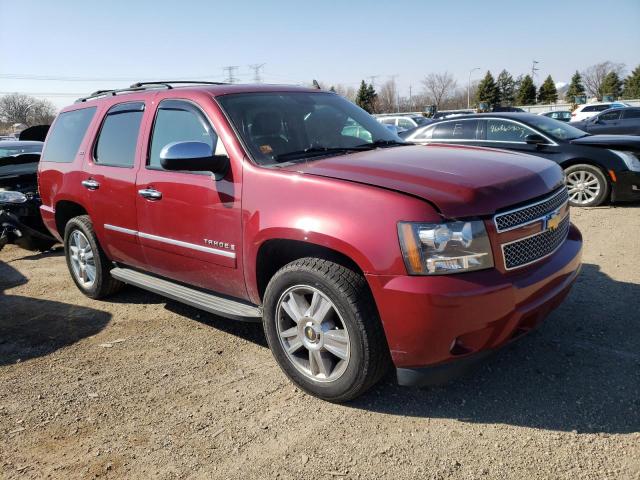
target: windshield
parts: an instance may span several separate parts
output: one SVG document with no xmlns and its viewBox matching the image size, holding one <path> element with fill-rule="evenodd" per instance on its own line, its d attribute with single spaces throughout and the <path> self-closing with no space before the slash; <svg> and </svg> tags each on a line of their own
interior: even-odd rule
<svg viewBox="0 0 640 480">
<path fill-rule="evenodd" d="M 563 122 L 541 115 L 527 121 L 528 123 L 545 133 L 559 140 L 571 140 L 589 135 L 583 131 L 569 125 L 565 122 Z"/>
<path fill-rule="evenodd" d="M 347 100 L 335 94 L 319 92 L 269 92 L 267 93 L 247 93 L 226 95 L 216 98 L 227 113 L 255 161 L 262 165 L 270 165 L 321 156 L 332 155 L 373 148 L 378 145 L 403 142 L 397 135 L 386 128 L 366 112 Z"/>
<path fill-rule="evenodd" d="M 412 117 L 415 122 L 419 125 L 427 124 L 430 123 L 430 120 L 425 117 L 419 116 L 421 117 Z"/>
<path fill-rule="evenodd" d="M 18 145 L 4 146 L 0 145 L 0 159 L 26 153 L 40 153 L 42 149 L 42 145 Z"/>
</svg>

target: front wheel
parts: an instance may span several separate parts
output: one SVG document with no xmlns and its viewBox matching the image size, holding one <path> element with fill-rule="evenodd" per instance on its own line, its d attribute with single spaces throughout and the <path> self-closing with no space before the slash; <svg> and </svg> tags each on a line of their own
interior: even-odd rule
<svg viewBox="0 0 640 480">
<path fill-rule="evenodd" d="M 389 363 L 389 354 L 382 327 L 364 277 L 350 269 L 329 261 L 315 258 L 303 258 L 287 265 L 278 271 L 271 280 L 265 292 L 263 323 L 267 340 L 277 362 L 290 379 L 308 393 L 329 401 L 340 402 L 350 400 L 362 394 L 382 377 Z"/>
<path fill-rule="evenodd" d="M 577 164 L 569 167 L 565 170 L 566 182 L 568 190 L 570 204 L 573 206 L 584 207 L 592 207 L 601 205 L 608 199 L 610 186 L 605 174 L 597 167 L 587 164 Z"/>
</svg>

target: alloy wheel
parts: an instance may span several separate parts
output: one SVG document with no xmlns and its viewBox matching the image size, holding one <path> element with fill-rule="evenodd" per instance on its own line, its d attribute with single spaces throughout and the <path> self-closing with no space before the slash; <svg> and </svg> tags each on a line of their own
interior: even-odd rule
<svg viewBox="0 0 640 480">
<path fill-rule="evenodd" d="M 90 243 L 85 235 L 79 230 L 73 230 L 69 239 L 69 256 L 73 274 L 77 281 L 85 288 L 91 288 L 96 280 L 96 268 L 94 254 Z"/>
<path fill-rule="evenodd" d="M 597 198 L 600 193 L 601 187 L 599 180 L 593 173 L 583 170 L 577 170 L 568 174 L 566 178 L 566 182 L 570 199 L 573 203 L 581 205 L 590 204 Z"/>
<path fill-rule="evenodd" d="M 310 379 L 320 382 L 330 382 L 340 378 L 345 371 L 350 361 L 350 350 L 349 335 L 346 325 L 333 302 L 321 291 L 313 287 L 305 285 L 296 285 L 286 290 L 279 299 L 276 310 L 276 323 L 278 338 L 288 358 L 298 371 Z"/>
</svg>

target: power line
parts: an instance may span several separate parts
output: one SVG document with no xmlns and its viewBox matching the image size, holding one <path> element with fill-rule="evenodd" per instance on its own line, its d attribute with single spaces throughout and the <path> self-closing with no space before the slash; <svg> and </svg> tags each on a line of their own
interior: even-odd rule
<svg viewBox="0 0 640 480">
<path fill-rule="evenodd" d="M 23 80 L 46 81 L 84 82 L 112 82 L 121 81 L 126 82 L 138 80 L 144 76 L 116 77 L 87 77 L 69 76 L 47 75 L 28 74 L 18 73 L 8 73 L 6 74 L 0 74 L 0 79 L 9 80 Z M 220 78 L 222 75 L 202 74 L 196 75 L 189 75 L 176 78 L 177 80 L 187 79 L 194 79 L 199 80 Z M 175 78 L 173 75 L 160 75 L 159 78 Z"/>
</svg>

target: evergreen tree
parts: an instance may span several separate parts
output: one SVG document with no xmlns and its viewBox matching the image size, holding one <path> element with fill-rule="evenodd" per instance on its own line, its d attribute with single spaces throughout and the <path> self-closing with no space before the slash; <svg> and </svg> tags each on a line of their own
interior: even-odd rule
<svg viewBox="0 0 640 480">
<path fill-rule="evenodd" d="M 334 93 L 336 93 L 335 87 L 332 85 L 329 90 Z"/>
<path fill-rule="evenodd" d="M 487 102 L 492 106 L 497 104 L 499 100 L 499 93 L 493 76 L 490 71 L 488 71 L 483 79 L 478 85 L 476 93 L 476 99 L 478 103 L 483 102 Z"/>
<path fill-rule="evenodd" d="M 636 99 L 640 98 L 640 65 L 634 69 L 624 81 L 623 98 L 628 99 Z"/>
<path fill-rule="evenodd" d="M 373 86 L 373 84 L 369 84 L 367 88 L 367 94 L 369 102 L 370 108 L 370 113 L 376 113 L 377 107 L 377 103 L 378 95 Z"/>
<path fill-rule="evenodd" d="M 615 71 L 612 71 L 607 74 L 602 83 L 600 95 L 602 96 L 606 95 L 613 96 L 615 100 L 621 96 L 622 84 L 618 75 Z"/>
<path fill-rule="evenodd" d="M 556 86 L 550 74 L 539 88 L 538 99 L 538 103 L 547 104 L 554 103 L 558 100 L 558 95 Z"/>
<path fill-rule="evenodd" d="M 363 79 L 356 95 L 355 103 L 369 113 L 374 113 L 375 109 L 375 103 L 377 98 L 377 94 L 374 89 L 372 85 L 367 85 Z"/>
<path fill-rule="evenodd" d="M 498 92 L 498 101 L 501 105 L 505 106 L 513 104 L 515 97 L 516 87 L 516 83 L 511 75 L 504 69 L 498 76 L 496 81 L 496 85 Z"/>
<path fill-rule="evenodd" d="M 582 82 L 582 78 L 579 72 L 577 70 L 572 77 L 568 90 L 565 95 L 566 100 L 573 104 L 575 101 L 574 97 L 584 95 L 585 93 L 585 88 Z"/>
<path fill-rule="evenodd" d="M 536 103 L 536 89 L 532 79 L 530 75 L 525 75 L 520 83 L 520 85 L 516 96 L 516 100 L 518 105 L 532 105 Z"/>
</svg>

